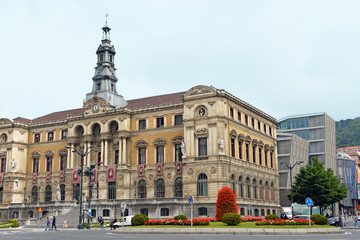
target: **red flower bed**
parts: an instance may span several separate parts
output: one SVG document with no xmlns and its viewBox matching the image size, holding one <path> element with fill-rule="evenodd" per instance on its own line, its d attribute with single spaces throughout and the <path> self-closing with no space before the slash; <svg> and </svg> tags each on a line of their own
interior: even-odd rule
<svg viewBox="0 0 360 240">
<path fill-rule="evenodd" d="M 166 219 L 163 219 L 159 220 L 149 220 L 144 223 L 146 225 L 191 225 L 191 220 L 182 220 Z M 196 218 L 198 219 L 193 219 L 193 225 L 209 225 L 212 218 Z"/>
<path fill-rule="evenodd" d="M 261 217 L 241 217 L 242 221 L 246 222 L 255 221 L 260 221 L 264 219 Z"/>
<path fill-rule="evenodd" d="M 258 221 L 254 224 L 261 226 L 259 225 L 309 225 L 309 221 L 306 219 L 291 219 L 277 219 L 273 220 L 267 219 L 265 220 Z M 314 221 L 311 221 L 311 224 L 314 224 Z"/>
</svg>

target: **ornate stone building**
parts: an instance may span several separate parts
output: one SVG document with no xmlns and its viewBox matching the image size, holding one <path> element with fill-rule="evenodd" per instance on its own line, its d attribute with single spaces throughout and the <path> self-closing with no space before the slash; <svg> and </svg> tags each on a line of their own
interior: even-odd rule
<svg viewBox="0 0 360 240">
<path fill-rule="evenodd" d="M 121 215 L 121 203 L 126 203 L 126 214 L 145 213 L 151 218 L 166 218 L 181 214 L 190 215 L 190 209 L 187 199 L 191 194 L 194 198 L 194 216 L 214 216 L 218 190 L 225 186 L 230 187 L 235 191 L 240 215 L 263 216 L 270 213 L 279 212 L 278 170 L 276 144 L 276 119 L 223 90 L 205 86 L 195 86 L 187 91 L 126 101 L 116 90 L 117 81 L 114 63 L 116 52 L 109 38 L 110 28 L 106 24 L 103 28 L 104 37 L 97 51 L 97 64 L 91 92 L 86 95 L 86 101 L 82 108 L 52 113 L 35 119 L 16 118 L 12 121 L 5 119 L 0 119 L 0 180 L 0 220 L 16 217 L 22 219 L 29 217 L 37 218 L 37 209 L 41 206 L 43 211 L 60 215 L 78 208 L 80 194 L 81 176 L 78 170 L 82 163 L 87 170 L 92 165 L 99 165 L 93 171 L 93 177 L 83 176 L 83 199 L 89 198 L 89 181 L 92 213 L 94 217 L 100 216 L 111 217 Z M 66 147 L 74 149 L 80 153 L 88 151 L 86 157 L 81 158 L 77 152 L 71 151 Z M 18 180 L 18 184 L 10 181 Z"/>
</svg>

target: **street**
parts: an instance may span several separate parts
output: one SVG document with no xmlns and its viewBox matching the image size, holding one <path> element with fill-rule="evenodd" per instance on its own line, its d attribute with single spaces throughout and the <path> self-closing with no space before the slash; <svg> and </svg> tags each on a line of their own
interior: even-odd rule
<svg viewBox="0 0 360 240">
<path fill-rule="evenodd" d="M 139 235 L 135 234 L 130 234 L 126 235 L 122 234 L 114 234 L 109 230 L 83 230 L 51 231 L 47 232 L 33 229 L 19 229 L 15 230 L 0 230 L 0 240 L 21 239 L 35 239 L 39 240 L 58 239 L 72 239 L 77 240 L 90 239 L 112 239 L 131 240 L 136 239 L 159 240 L 171 240 L 175 239 L 188 240 L 211 240 L 215 239 L 230 240 L 270 240 L 289 239 L 289 235 L 285 236 L 277 235 L 273 236 L 269 235 L 255 236 L 243 236 L 235 235 L 237 236 L 221 235 L 194 235 L 180 234 L 176 235 L 156 234 Z M 360 229 L 347 229 L 346 234 L 340 235 L 304 235 L 302 236 L 292 235 L 290 239 L 297 240 L 348 240 L 358 240 L 360 235 Z"/>
</svg>

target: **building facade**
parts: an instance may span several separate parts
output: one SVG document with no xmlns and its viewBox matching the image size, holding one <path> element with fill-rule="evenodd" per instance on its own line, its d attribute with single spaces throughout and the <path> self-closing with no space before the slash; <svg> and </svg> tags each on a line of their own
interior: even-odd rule
<svg viewBox="0 0 360 240">
<path fill-rule="evenodd" d="M 186 200 L 190 195 L 194 197 L 194 216 L 214 216 L 217 193 L 224 186 L 230 187 L 235 191 L 240 215 L 248 215 L 247 207 L 251 206 L 250 214 L 254 216 L 264 216 L 270 213 L 279 213 L 279 192 L 276 133 L 276 119 L 223 90 L 201 85 L 182 92 L 131 100 L 127 100 L 115 90 L 117 81 L 114 64 L 116 51 L 109 38 L 110 27 L 106 24 L 103 28 L 104 37 L 97 51 L 97 63 L 91 92 L 86 95 L 86 101 L 82 108 L 52 113 L 32 120 L 19 117 L 13 120 L 0 119 L 0 156 L 1 160 L 0 187 L 0 220 L 12 218 L 37 218 L 37 209 L 41 206 L 44 212 L 60 215 L 78 208 L 80 196 L 91 199 L 92 217 L 100 216 L 109 217 L 121 216 L 121 204 L 125 202 L 126 214 L 144 213 L 151 218 L 168 218 L 180 214 L 190 215 L 190 208 Z M 90 169 L 91 165 L 96 165 L 92 177 L 83 176 L 83 189 L 79 172 L 82 164 L 85 169 Z M 78 153 L 90 152 L 82 158 Z M 17 180 L 18 184 L 11 182 Z"/>
<path fill-rule="evenodd" d="M 289 133 L 285 133 L 278 129 L 277 134 L 278 156 L 278 163 L 284 162 L 289 166 L 295 166 L 292 170 L 292 182 L 294 183 L 296 175 L 300 172 L 300 168 L 304 167 L 308 164 L 307 160 L 309 155 L 309 142 L 295 134 Z M 290 170 L 283 164 L 279 164 L 279 181 L 280 199 L 280 203 L 282 207 L 291 207 L 291 202 L 286 195 L 290 194 L 291 187 Z M 293 165 L 299 161 L 305 161 L 299 165 Z"/>
<path fill-rule="evenodd" d="M 317 157 L 319 161 L 325 164 L 325 169 L 330 168 L 336 172 L 336 138 L 335 121 L 329 116 L 325 113 L 315 113 L 313 114 L 307 114 L 291 116 L 286 117 L 279 120 L 277 128 L 283 132 L 296 134 L 309 142 L 309 162 L 310 164 L 313 157 Z"/>
</svg>

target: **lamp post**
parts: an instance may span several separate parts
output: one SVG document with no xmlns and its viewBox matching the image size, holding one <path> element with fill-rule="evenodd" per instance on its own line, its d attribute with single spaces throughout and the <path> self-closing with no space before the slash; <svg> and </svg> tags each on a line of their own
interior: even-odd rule
<svg viewBox="0 0 360 240">
<path fill-rule="evenodd" d="M 64 148 L 68 149 L 72 149 L 72 152 L 77 153 L 81 158 L 80 170 L 78 170 L 78 174 L 79 173 L 81 178 L 80 189 L 80 209 L 79 222 L 78 229 L 83 229 L 83 224 L 81 223 L 82 215 L 82 195 L 83 179 L 84 157 L 85 157 L 93 151 L 100 151 L 96 149 L 93 148 L 96 146 L 91 146 L 84 151 L 85 152 L 80 152 L 76 149 L 73 147 L 67 146 Z"/>
<path fill-rule="evenodd" d="M 290 172 L 290 176 L 291 190 L 291 209 L 292 217 L 294 216 L 293 201 L 293 195 L 292 178 L 292 169 L 297 165 L 299 165 L 305 161 L 298 161 L 296 162 L 292 165 L 287 163 L 283 161 L 282 160 L 279 164 L 279 165 L 283 165 L 283 164 L 288 168 Z"/>
<path fill-rule="evenodd" d="M 90 198 L 91 194 L 90 196 L 91 186 L 91 178 L 94 174 L 95 173 L 91 171 L 97 166 L 100 166 L 102 162 L 98 162 L 97 164 L 91 165 L 90 164 L 90 168 L 86 168 L 85 172 L 84 172 L 87 177 L 88 175 L 89 179 L 89 191 L 88 195 L 89 193 L 88 200 L 88 211 L 90 208 Z M 89 214 L 88 219 L 87 229 L 90 229 L 90 216 Z"/>
</svg>

